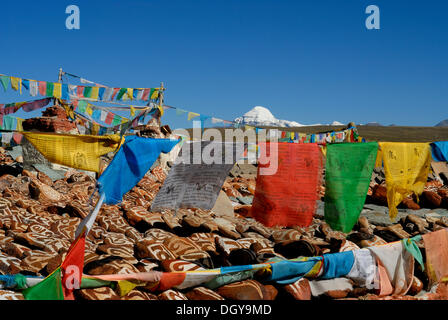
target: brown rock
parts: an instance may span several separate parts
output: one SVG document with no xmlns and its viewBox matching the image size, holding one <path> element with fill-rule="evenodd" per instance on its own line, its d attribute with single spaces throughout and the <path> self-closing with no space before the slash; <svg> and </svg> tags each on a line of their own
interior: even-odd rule
<svg viewBox="0 0 448 320">
<path fill-rule="evenodd" d="M 161 261 L 161 263 L 163 267 L 166 272 L 181 272 L 188 271 L 201 270 L 205 270 L 205 269 L 198 265 L 194 263 L 188 261 L 178 260 L 163 260 L 165 261 Z"/>
<path fill-rule="evenodd" d="M 311 300 L 311 291 L 310 287 L 309 280 L 305 278 L 302 278 L 291 284 L 285 285 L 283 288 L 291 295 L 297 300 Z"/>
<path fill-rule="evenodd" d="M 22 124 L 24 131 L 34 131 L 45 132 L 66 133 L 79 134 L 79 133 L 75 124 L 65 119 L 54 118 L 46 117 L 42 117 L 38 118 L 33 118 L 25 119 Z"/>
<path fill-rule="evenodd" d="M 301 235 L 297 230 L 291 229 L 283 229 L 281 230 L 277 230 L 272 233 L 272 237 L 275 243 L 279 243 L 287 241 L 296 240 L 300 240 L 301 236 Z"/>
<path fill-rule="evenodd" d="M 171 253 L 177 257 L 181 255 L 183 255 L 193 253 L 202 252 L 201 248 L 194 243 L 194 242 L 187 238 L 177 237 L 174 237 L 164 240 L 163 244 Z"/>
<path fill-rule="evenodd" d="M 423 288 L 423 284 L 422 281 L 417 278 L 418 277 L 413 276 L 413 280 L 410 288 L 407 294 L 412 295 L 416 295 L 420 292 L 421 292 Z"/>
<path fill-rule="evenodd" d="M 264 285 L 265 292 L 264 299 L 265 300 L 275 300 L 276 296 L 277 298 L 278 291 L 274 286 L 270 285 Z"/>
<path fill-rule="evenodd" d="M 120 296 L 114 292 L 115 291 L 108 287 L 101 287 L 97 288 L 94 288 L 75 290 L 75 295 L 81 300 L 120 300 Z"/>
<path fill-rule="evenodd" d="M 37 175 L 38 180 L 45 184 L 49 186 L 52 186 L 53 183 L 50 177 L 49 177 L 44 173 L 39 171 Z"/>
<path fill-rule="evenodd" d="M 15 257 L 12 257 L 0 252 L 0 271 L 4 274 L 13 274 L 20 273 L 22 270 L 21 264 L 21 260 Z"/>
<path fill-rule="evenodd" d="M 375 185 L 372 190 L 372 200 L 378 204 L 387 206 L 387 189 L 385 186 L 381 185 Z"/>
<path fill-rule="evenodd" d="M 8 290 L 0 290 L 0 300 L 25 300 L 24 296 L 21 293 Z"/>
<path fill-rule="evenodd" d="M 39 200 L 41 202 L 47 202 L 52 203 L 61 201 L 63 198 L 62 194 L 61 194 L 49 186 L 35 179 L 32 179 L 29 185 L 30 193 L 33 199 Z"/>
<path fill-rule="evenodd" d="M 167 290 L 162 293 L 158 295 L 158 299 L 161 300 L 188 300 L 188 298 L 182 293 L 178 291 L 170 289 L 171 290 Z"/>
<path fill-rule="evenodd" d="M 139 291 L 141 290 L 137 290 L 133 289 L 135 290 L 131 290 L 126 296 L 122 297 L 122 300 L 158 300 L 157 296 L 153 294 L 145 292 Z"/>
<path fill-rule="evenodd" d="M 13 242 L 9 242 L 1 249 L 10 256 L 15 257 L 19 259 L 23 259 L 28 253 L 32 251 L 32 250 L 27 247 L 18 244 Z"/>
<path fill-rule="evenodd" d="M 190 300 L 224 300 L 224 298 L 212 290 L 204 287 L 197 287 L 186 293 L 186 297 Z"/>
<path fill-rule="evenodd" d="M 226 299 L 235 300 L 263 300 L 267 295 L 266 290 L 262 284 L 255 280 L 247 280 L 233 283 L 222 286 L 217 289 L 217 293 Z"/>
<path fill-rule="evenodd" d="M 169 259 L 174 259 L 177 257 L 167 249 L 163 244 L 153 240 L 145 239 L 137 243 L 136 248 L 136 254 L 138 258 L 147 258 L 159 260 L 161 261 Z"/>
<path fill-rule="evenodd" d="M 21 264 L 22 270 L 30 271 L 31 272 L 38 273 L 45 267 L 46 267 L 50 260 L 56 256 L 57 254 L 53 253 L 49 253 L 44 251 L 38 250 L 34 250 L 27 254 L 27 256 L 22 260 Z"/>
<path fill-rule="evenodd" d="M 406 197 L 402 202 L 402 203 L 404 206 L 406 208 L 414 210 L 419 210 L 420 208 L 420 206 L 414 201 L 412 197 Z"/>
<path fill-rule="evenodd" d="M 134 265 L 130 263 L 125 259 L 119 257 L 113 256 L 99 256 L 98 259 L 85 264 L 83 273 L 93 275 L 112 274 L 133 273 L 137 273 L 140 271 Z"/>
<path fill-rule="evenodd" d="M 442 202 L 442 198 L 438 193 L 431 191 L 423 191 L 422 196 L 422 197 L 424 200 L 426 205 L 430 208 L 438 208 L 441 206 Z"/>
</svg>

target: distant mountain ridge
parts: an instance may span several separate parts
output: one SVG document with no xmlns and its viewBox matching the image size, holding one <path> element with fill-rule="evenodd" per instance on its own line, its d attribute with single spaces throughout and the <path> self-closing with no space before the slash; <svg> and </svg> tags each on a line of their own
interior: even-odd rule
<svg viewBox="0 0 448 320">
<path fill-rule="evenodd" d="M 442 121 L 435 125 L 435 127 L 443 127 L 448 126 L 448 119 L 446 119 Z"/>
<path fill-rule="evenodd" d="M 271 112 L 270 110 L 264 107 L 260 106 L 256 106 L 241 117 L 236 118 L 234 121 L 240 124 L 243 124 L 257 126 L 267 126 L 290 127 L 317 126 L 323 124 L 317 124 L 307 125 L 299 123 L 294 121 L 284 120 L 277 119 Z M 333 121 L 331 125 L 335 126 L 340 125 L 345 125 L 337 121 Z"/>
</svg>

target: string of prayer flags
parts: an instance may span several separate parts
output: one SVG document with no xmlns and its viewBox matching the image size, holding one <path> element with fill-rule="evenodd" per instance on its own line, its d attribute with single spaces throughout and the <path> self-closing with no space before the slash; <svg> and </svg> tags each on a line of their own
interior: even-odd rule
<svg viewBox="0 0 448 320">
<path fill-rule="evenodd" d="M 28 141 L 51 162 L 78 169 L 96 172 L 100 172 L 100 156 L 116 150 L 120 145 L 122 139 L 117 135 L 100 136 L 88 135 L 72 135 L 64 134 L 42 133 L 24 132 L 23 134 Z"/>
<path fill-rule="evenodd" d="M 88 98 L 97 101 L 108 101 L 113 100 L 115 96 L 117 100 L 126 99 L 137 99 L 143 101 L 154 100 L 159 98 L 159 88 L 112 88 L 96 86 L 81 86 L 64 84 L 57 82 L 38 81 L 30 79 L 24 79 L 17 77 L 8 76 L 4 75 L 0 75 L 0 82 L 5 91 L 10 87 L 15 91 L 19 91 L 22 95 L 22 87 L 29 91 L 31 96 L 35 96 L 38 94 L 43 96 L 61 98 L 65 100 L 68 100 L 70 96 L 82 98 Z M 118 91 L 120 94 L 116 95 Z"/>
<path fill-rule="evenodd" d="M 318 189 L 321 185 L 323 161 L 321 152 L 318 145 L 314 143 L 300 144 L 279 142 L 281 143 L 259 143 L 260 155 L 256 181 L 256 189 L 250 215 L 265 225 L 270 227 L 275 225 L 288 226 L 298 225 L 307 227 L 312 221 L 316 208 L 318 196 Z"/>
<path fill-rule="evenodd" d="M 124 143 L 115 155 L 112 161 L 102 174 L 98 180 L 99 192 L 105 194 L 105 204 L 115 204 L 121 202 L 123 195 L 134 187 L 143 177 L 159 156 L 161 152 L 166 153 L 170 152 L 173 148 L 180 140 L 146 138 L 135 136 L 126 136 Z"/>
<path fill-rule="evenodd" d="M 171 169 L 161 188 L 157 194 L 151 206 L 151 211 L 167 208 L 173 209 L 182 208 L 198 208 L 209 210 L 213 208 L 220 191 L 225 180 L 235 163 L 242 155 L 244 151 L 244 143 L 238 143 L 211 141 L 196 141 L 184 143 L 174 165 Z"/>
<path fill-rule="evenodd" d="M 387 198 L 390 218 L 393 222 L 397 215 L 398 211 L 396 207 L 408 196 L 414 193 L 418 196 L 422 193 L 429 173 L 431 157 L 430 147 L 429 143 L 410 143 L 388 142 L 378 142 L 382 153 L 383 159 L 387 192 Z"/>
<path fill-rule="evenodd" d="M 327 152 L 325 178 L 325 205 L 324 210 L 325 221 L 330 225 L 332 229 L 348 233 L 354 226 L 364 205 L 372 174 L 377 153 L 378 146 L 377 142 L 360 143 L 329 144 L 327 147 Z"/>
<path fill-rule="evenodd" d="M 188 116 L 187 118 L 188 120 L 192 120 L 194 118 L 200 115 L 200 114 L 192 112 L 188 112 Z"/>
</svg>

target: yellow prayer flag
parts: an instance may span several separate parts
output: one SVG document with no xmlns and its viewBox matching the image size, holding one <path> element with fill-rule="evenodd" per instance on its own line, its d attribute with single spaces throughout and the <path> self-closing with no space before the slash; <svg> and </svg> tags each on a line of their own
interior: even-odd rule
<svg viewBox="0 0 448 320">
<path fill-rule="evenodd" d="M 98 100 L 99 91 L 99 87 L 92 87 L 91 94 L 90 98 L 96 100 Z"/>
<path fill-rule="evenodd" d="M 59 102 L 64 108 L 68 117 L 72 119 L 75 119 L 73 108 L 72 108 L 68 105 L 61 102 L 61 100 L 59 100 Z"/>
<path fill-rule="evenodd" d="M 17 123 L 16 130 L 19 131 L 23 131 L 22 122 L 25 120 L 17 117 Z"/>
<path fill-rule="evenodd" d="M 54 85 L 53 96 L 57 98 L 61 98 L 62 94 L 62 84 L 60 83 L 55 83 L 54 82 L 53 87 Z"/>
<path fill-rule="evenodd" d="M 82 170 L 93 171 L 99 173 L 100 169 L 100 156 L 116 150 L 124 140 L 118 135 L 94 136 L 96 135 L 72 135 L 64 134 L 44 133 L 24 132 L 23 134 L 28 141 L 51 162 Z"/>
<path fill-rule="evenodd" d="M 157 89 L 155 89 L 150 98 L 151 99 L 155 99 L 159 96 L 158 95 L 159 90 Z"/>
<path fill-rule="evenodd" d="M 396 207 L 400 204 L 402 200 L 413 193 L 417 195 L 421 194 L 427 181 L 430 166 L 431 156 L 431 151 L 429 143 L 410 143 L 388 142 L 378 142 L 381 149 L 386 181 L 388 206 L 391 220 L 394 221 L 397 215 L 398 211 Z"/>
<path fill-rule="evenodd" d="M 380 145 L 378 148 L 377 155 L 375 163 L 375 168 L 382 167 L 382 159 L 383 161 L 382 157 L 383 157 Z"/>
<path fill-rule="evenodd" d="M 133 117 L 135 116 L 135 109 L 132 105 L 130 108 L 130 112 L 132 118 Z"/>
<path fill-rule="evenodd" d="M 14 77 L 10 77 L 11 87 L 13 90 L 17 91 L 19 88 L 19 82 L 20 78 Z"/>
<path fill-rule="evenodd" d="M 200 114 L 192 112 L 189 112 L 188 115 L 187 119 L 190 120 L 194 118 L 195 117 L 199 116 Z"/>
<path fill-rule="evenodd" d="M 133 88 L 127 88 L 127 92 L 126 93 L 129 99 L 132 100 L 133 100 Z"/>
<path fill-rule="evenodd" d="M 326 145 L 321 145 L 320 151 L 321 150 L 324 157 L 326 157 L 327 147 Z"/>
<path fill-rule="evenodd" d="M 90 104 L 88 104 L 86 108 L 86 113 L 90 115 L 91 117 L 93 113 L 93 110 L 90 106 L 92 105 Z"/>
<path fill-rule="evenodd" d="M 163 116 L 164 112 L 164 111 L 163 107 L 159 105 L 158 108 L 160 112 L 160 116 Z"/>
<path fill-rule="evenodd" d="M 125 296 L 136 287 L 140 285 L 139 284 L 126 280 L 118 280 L 117 283 L 119 294 L 121 297 Z"/>
</svg>

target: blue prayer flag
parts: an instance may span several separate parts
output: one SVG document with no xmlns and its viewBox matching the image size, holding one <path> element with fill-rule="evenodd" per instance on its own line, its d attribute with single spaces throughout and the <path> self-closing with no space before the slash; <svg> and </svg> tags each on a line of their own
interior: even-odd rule
<svg viewBox="0 0 448 320">
<path fill-rule="evenodd" d="M 434 161 L 438 162 L 443 161 L 448 161 L 448 141 L 439 141 L 431 143 L 432 156 L 433 160 Z"/>
<path fill-rule="evenodd" d="M 144 176 L 159 156 L 161 152 L 166 153 L 170 152 L 172 149 L 180 140 L 146 138 L 135 136 L 125 136 L 125 142 L 115 156 L 110 164 L 99 178 L 98 181 L 99 192 L 105 194 L 105 203 L 111 205 L 121 202 L 122 196 L 133 188 Z"/>
</svg>

